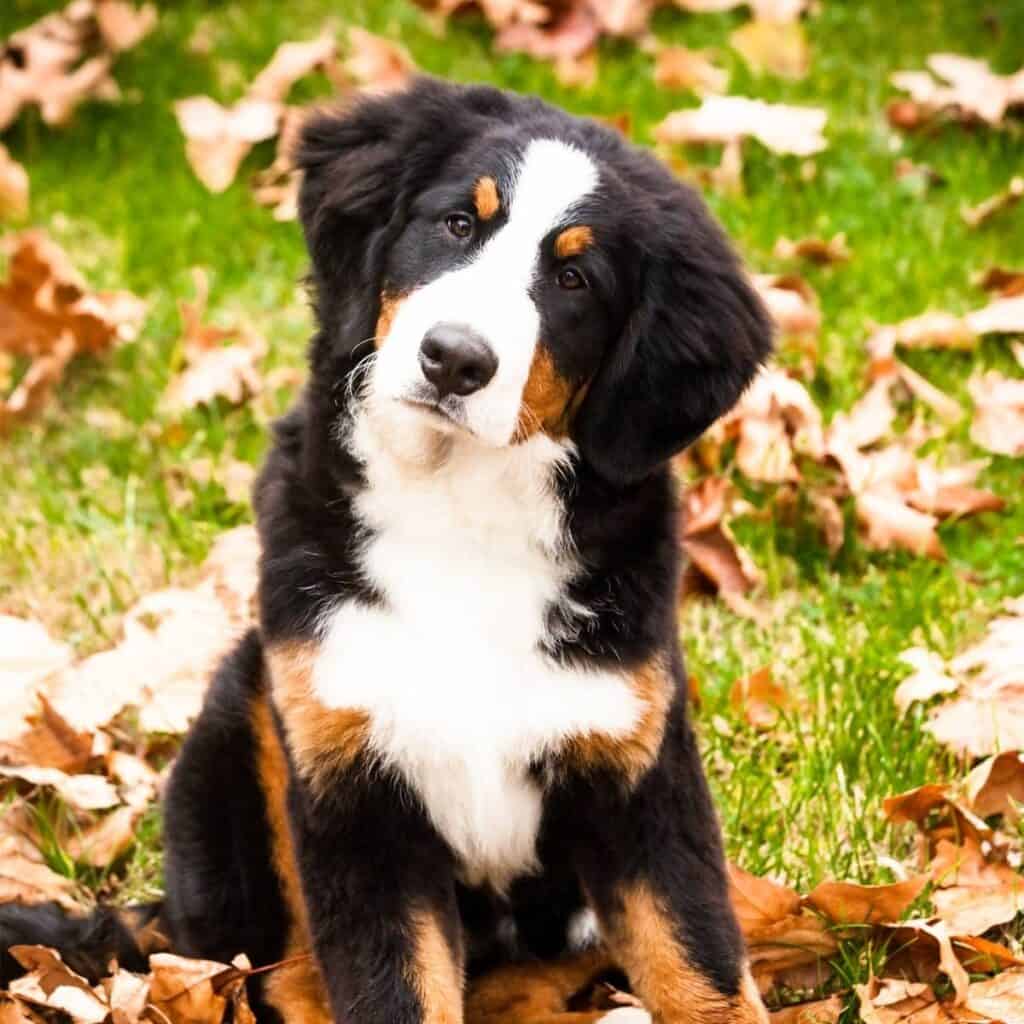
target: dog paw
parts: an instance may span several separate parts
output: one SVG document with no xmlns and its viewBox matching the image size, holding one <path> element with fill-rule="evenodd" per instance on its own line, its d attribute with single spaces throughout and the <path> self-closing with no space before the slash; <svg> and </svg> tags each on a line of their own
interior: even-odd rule
<svg viewBox="0 0 1024 1024">
<path fill-rule="evenodd" d="M 644 1008 L 628 1006 L 615 1009 L 599 1018 L 599 1024 L 606 1022 L 610 1024 L 652 1024 L 652 1017 Z"/>
</svg>

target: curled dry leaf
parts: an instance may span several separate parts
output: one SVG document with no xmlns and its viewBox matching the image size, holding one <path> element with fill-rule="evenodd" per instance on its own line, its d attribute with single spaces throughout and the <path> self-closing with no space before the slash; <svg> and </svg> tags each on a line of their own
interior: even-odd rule
<svg viewBox="0 0 1024 1024">
<path fill-rule="evenodd" d="M 229 1007 L 243 998 L 242 993 L 249 965 L 244 956 L 237 957 L 231 966 L 213 961 L 193 960 L 167 953 L 157 953 L 150 957 L 151 977 L 149 1001 L 171 1024 L 221 1024 Z"/>
<path fill-rule="evenodd" d="M 964 221 L 972 228 L 976 228 L 982 225 L 996 215 L 1015 206 L 1024 195 L 1024 177 L 1015 176 L 1010 181 L 1006 189 L 994 195 L 974 206 L 965 206 L 961 208 L 961 215 Z"/>
<path fill-rule="evenodd" d="M 57 769 L 28 766 L 0 766 L 0 777 L 19 780 L 33 786 L 44 786 L 53 789 L 69 806 L 81 810 L 100 810 L 114 807 L 120 802 L 116 789 L 105 777 L 97 775 L 69 775 Z"/>
<path fill-rule="evenodd" d="M 726 499 L 729 489 L 728 481 L 712 477 L 706 479 L 687 493 L 683 509 L 682 545 L 689 562 L 682 581 L 683 596 L 706 588 L 724 595 L 743 595 L 754 589 L 761 581 L 761 574 L 746 551 L 737 543 L 726 521 Z"/>
<path fill-rule="evenodd" d="M 248 333 L 232 344 L 224 345 L 223 341 L 240 337 L 238 329 L 227 329 L 203 324 L 207 295 L 206 275 L 196 272 L 196 300 L 191 303 L 182 301 L 179 305 L 183 326 L 182 348 L 186 364 L 185 370 L 169 384 L 164 400 L 169 409 L 179 411 L 214 402 L 219 396 L 232 404 L 239 404 L 262 389 L 262 379 L 257 365 L 265 353 L 265 343 L 259 338 Z"/>
<path fill-rule="evenodd" d="M 933 54 L 927 60 L 929 71 L 901 71 L 891 75 L 892 84 L 911 95 L 919 120 L 926 120 L 945 110 L 964 120 L 980 120 L 994 125 L 1002 122 L 1008 109 L 1024 102 L 1024 69 L 1006 76 L 993 73 L 987 62 L 954 54 Z"/>
<path fill-rule="evenodd" d="M 699 108 L 673 112 L 654 129 L 657 140 L 664 143 L 727 143 L 751 136 L 776 153 L 810 156 L 824 149 L 827 144 L 822 133 L 827 120 L 827 112 L 819 108 L 790 106 L 737 96 L 708 96 Z"/>
<path fill-rule="evenodd" d="M 810 68 L 810 51 L 805 32 L 799 21 L 778 21 L 755 19 L 734 30 L 729 37 L 730 46 L 739 53 L 750 68 L 757 73 L 768 73 L 795 80 L 805 78 Z"/>
<path fill-rule="evenodd" d="M 1011 1022 L 1024 1020 L 1024 968 L 1018 966 L 988 980 L 974 982 L 969 987 L 964 1005 L 965 1009 L 981 1015 L 985 1019 L 993 1021 Z"/>
<path fill-rule="evenodd" d="M 775 681 L 770 668 L 764 667 L 751 675 L 735 680 L 730 692 L 730 703 L 734 709 L 742 714 L 750 725 L 757 729 L 771 729 L 777 724 L 781 713 L 792 705 L 792 700 L 787 690 Z"/>
<path fill-rule="evenodd" d="M 983 290 L 989 292 L 994 292 L 1006 297 L 1024 294 L 1024 269 L 1009 268 L 1001 266 L 992 266 L 977 275 L 972 275 L 972 283 Z"/>
<path fill-rule="evenodd" d="M 821 325 L 821 313 L 817 296 L 812 287 L 798 274 L 781 275 L 754 275 L 753 285 L 767 308 L 780 332 L 784 337 L 817 336 Z"/>
<path fill-rule="evenodd" d="M 496 48 L 502 52 L 523 52 L 537 59 L 545 60 L 568 61 L 578 60 L 591 50 L 601 33 L 601 26 L 592 7 L 585 3 L 574 3 L 555 15 L 549 11 L 543 21 L 521 20 L 510 22 L 500 29 L 495 40 Z"/>
<path fill-rule="evenodd" d="M 0 402 L 0 431 L 40 409 L 58 383 L 67 364 L 77 353 L 101 354 L 120 341 L 135 339 L 145 314 L 146 304 L 129 292 L 91 292 L 62 249 L 40 231 L 27 231 L 4 241 L 10 257 L 7 281 L 0 283 L 0 352 L 29 356 L 33 361 L 15 390 Z"/>
<path fill-rule="evenodd" d="M 110 1013 L 110 1007 L 85 979 L 70 969 L 56 951 L 40 946 L 15 945 L 8 951 L 28 973 L 10 982 L 9 991 L 17 997 L 35 1005 L 67 1014 L 75 1024 L 102 1024 Z"/>
<path fill-rule="evenodd" d="M 962 843 L 940 840 L 929 868 L 936 885 L 932 896 L 938 918 L 945 923 L 950 935 L 981 936 L 991 928 L 1012 921 L 1024 907 L 1024 878 L 1007 865 L 986 858 L 978 841 L 968 837 Z"/>
<path fill-rule="evenodd" d="M 895 883 L 884 885 L 861 885 L 853 883 L 828 881 L 820 883 L 806 898 L 806 904 L 821 913 L 837 924 L 846 925 L 881 924 L 899 921 L 919 897 L 931 880 L 927 874 L 921 874 Z"/>
<path fill-rule="evenodd" d="M 800 897 L 795 891 L 770 879 L 755 876 L 730 863 L 728 867 L 731 900 L 747 945 L 753 974 L 762 992 L 767 991 L 775 983 L 790 984 L 794 987 L 812 987 L 825 981 L 830 973 L 825 961 L 839 949 L 835 936 L 828 931 L 820 917 L 801 908 Z"/>
<path fill-rule="evenodd" d="M 927 984 L 899 979 L 873 979 L 867 984 L 853 987 L 860 1005 L 860 1020 L 866 1024 L 941 1024 L 945 1018 L 937 1015 L 938 1007 L 934 994 Z"/>
<path fill-rule="evenodd" d="M 27 216 L 29 208 L 29 177 L 24 167 L 11 157 L 6 147 L 0 144 L 0 221 L 22 219 Z"/>
<path fill-rule="evenodd" d="M 56 873 L 46 863 L 35 841 L 34 820 L 30 811 L 22 801 L 7 802 L 0 816 L 0 903 L 12 902 L 31 903 L 55 901 L 66 909 L 73 909 L 76 905 L 74 898 L 76 888 L 72 879 Z"/>
<path fill-rule="evenodd" d="M 776 258 L 786 260 L 801 259 L 819 265 L 825 266 L 849 261 L 852 254 L 847 244 L 845 233 L 839 232 L 830 239 L 810 237 L 794 241 L 784 237 L 779 238 L 774 247 L 773 254 Z"/>
<path fill-rule="evenodd" d="M 7 128 L 26 106 L 37 105 L 46 124 L 60 125 L 67 122 L 78 105 L 88 99 L 117 100 L 121 94 L 110 73 L 116 53 L 138 43 L 156 24 L 156 9 L 150 4 L 138 9 L 119 0 L 74 0 L 62 10 L 52 13 L 11 35 L 0 49 L 0 132 Z"/>
<path fill-rule="evenodd" d="M 835 995 L 826 999 L 789 1006 L 779 1010 L 773 1011 L 770 1015 L 771 1024 L 836 1024 L 842 1014 L 844 1007 L 842 999 Z"/>
<path fill-rule="evenodd" d="M 971 810 L 981 818 L 987 818 L 1001 814 L 1012 825 L 1020 819 L 1020 809 L 1024 802 L 1024 755 L 1019 751 L 1006 751 L 985 759 L 972 769 L 964 782 L 966 803 Z"/>
<path fill-rule="evenodd" d="M 378 92 L 385 92 L 403 88 L 416 70 L 416 65 L 408 51 L 398 43 L 385 37 L 376 35 L 356 26 L 348 29 L 349 54 L 342 66 L 343 72 L 361 88 Z"/>
<path fill-rule="evenodd" d="M 1024 379 L 1006 377 L 997 371 L 988 371 L 982 374 L 973 376 L 968 383 L 968 390 L 975 404 L 975 414 L 972 420 L 970 432 L 973 441 L 990 452 L 1013 457 L 1024 455 Z"/>
<path fill-rule="evenodd" d="M 724 93 L 728 85 L 729 71 L 713 63 L 712 54 L 706 50 L 693 50 L 681 45 L 659 47 L 655 58 L 654 79 L 658 88 L 690 90 L 701 96 L 711 93 Z"/>
</svg>

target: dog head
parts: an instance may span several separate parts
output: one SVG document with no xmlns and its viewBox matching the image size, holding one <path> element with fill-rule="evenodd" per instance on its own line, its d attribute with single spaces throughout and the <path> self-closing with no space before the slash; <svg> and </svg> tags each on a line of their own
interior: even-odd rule
<svg viewBox="0 0 1024 1024">
<path fill-rule="evenodd" d="M 355 390 L 370 414 L 409 434 L 452 437 L 491 447 L 522 444 L 538 433 L 576 444 L 581 456 L 613 484 L 639 481 L 696 438 L 735 402 L 771 348 L 769 323 L 732 250 L 698 196 L 653 159 L 602 125 L 574 118 L 539 101 L 484 87 L 463 87 L 421 78 L 406 92 L 363 100 L 348 112 L 319 114 L 307 125 L 298 159 L 305 174 L 299 209 L 313 261 L 313 279 L 321 330 L 313 350 L 314 387 Z"/>
</svg>

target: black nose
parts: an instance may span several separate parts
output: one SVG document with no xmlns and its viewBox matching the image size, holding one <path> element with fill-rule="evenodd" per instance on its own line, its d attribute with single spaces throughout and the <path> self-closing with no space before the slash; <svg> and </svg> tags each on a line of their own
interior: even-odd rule
<svg viewBox="0 0 1024 1024">
<path fill-rule="evenodd" d="M 442 323 L 436 325 L 427 332 L 421 344 L 419 359 L 424 376 L 437 388 L 439 399 L 449 395 L 467 396 L 483 388 L 494 377 L 498 364 L 497 358 L 487 343 L 468 327 L 458 324 Z"/>
</svg>

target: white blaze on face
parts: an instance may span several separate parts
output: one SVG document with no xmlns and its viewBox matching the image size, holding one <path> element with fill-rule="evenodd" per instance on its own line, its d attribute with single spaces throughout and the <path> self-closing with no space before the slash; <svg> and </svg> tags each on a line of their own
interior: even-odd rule
<svg viewBox="0 0 1024 1024">
<path fill-rule="evenodd" d="M 372 374 L 370 401 L 409 399 L 425 381 L 419 363 L 419 348 L 426 333 L 438 323 L 465 324 L 487 341 L 498 358 L 498 369 L 486 387 L 462 400 L 465 426 L 484 441 L 498 446 L 510 443 L 518 421 L 521 401 L 539 335 L 541 316 L 529 292 L 537 272 L 542 240 L 565 221 L 575 206 L 598 186 L 597 166 L 586 153 L 564 142 L 542 138 L 529 143 L 513 179 L 507 222 L 477 251 L 469 264 L 447 273 L 413 292 L 402 302 L 381 345 Z"/>
</svg>

